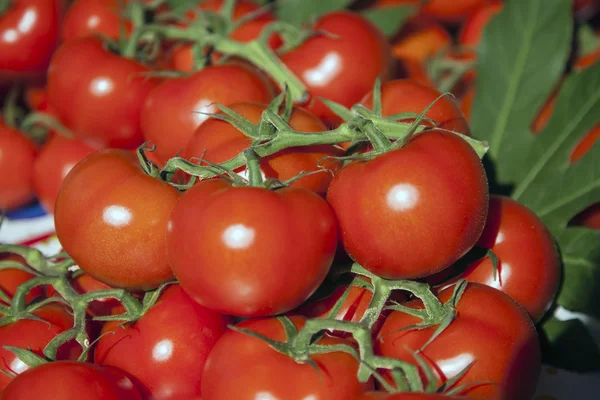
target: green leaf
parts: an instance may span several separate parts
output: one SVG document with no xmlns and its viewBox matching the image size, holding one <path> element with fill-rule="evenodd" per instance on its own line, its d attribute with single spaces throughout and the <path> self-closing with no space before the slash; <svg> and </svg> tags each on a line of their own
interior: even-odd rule
<svg viewBox="0 0 600 400">
<path fill-rule="evenodd" d="M 408 6 L 399 6 L 380 8 L 371 8 L 362 12 L 362 15 L 378 26 L 387 37 L 390 37 L 399 32 L 402 27 L 407 20 L 416 13 L 417 8 L 413 6 Z"/>
<path fill-rule="evenodd" d="M 590 25 L 581 25 L 578 30 L 578 46 L 579 54 L 585 56 L 600 50 L 600 39 L 594 30 Z"/>
<path fill-rule="evenodd" d="M 178 14 L 182 14 L 196 6 L 204 0 L 199 1 L 197 0 L 167 0 L 166 3 L 169 9 L 174 13 Z"/>
<path fill-rule="evenodd" d="M 561 321 L 555 318 L 551 318 L 542 324 L 541 340 L 543 353 L 543 363 L 561 368 L 584 373 L 600 371 L 600 352 L 593 338 L 585 326 L 580 320 L 576 319 Z"/>
<path fill-rule="evenodd" d="M 329 12 L 344 9 L 354 1 L 352 0 L 279 0 L 277 3 L 277 15 L 280 20 L 299 26 Z"/>
</svg>

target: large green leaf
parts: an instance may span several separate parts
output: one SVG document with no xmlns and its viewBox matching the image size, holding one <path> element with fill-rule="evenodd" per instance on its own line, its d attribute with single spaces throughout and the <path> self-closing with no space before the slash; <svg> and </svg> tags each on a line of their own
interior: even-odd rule
<svg viewBox="0 0 600 400">
<path fill-rule="evenodd" d="M 542 324 L 542 338 L 543 360 L 545 364 L 551 365 L 580 372 L 595 372 L 600 371 L 600 352 L 592 337 L 585 326 L 580 320 L 576 319 L 565 321 L 561 321 L 555 318 L 551 318 Z"/>
<path fill-rule="evenodd" d="M 277 14 L 280 20 L 299 26 L 326 13 L 346 8 L 349 5 L 354 1 L 352 0 L 277 0 Z"/>
<path fill-rule="evenodd" d="M 361 14 L 370 20 L 381 29 L 386 36 L 390 37 L 399 31 L 406 21 L 410 17 L 417 11 L 417 7 L 407 6 L 394 6 L 396 7 L 374 8 L 367 9 Z"/>
</svg>

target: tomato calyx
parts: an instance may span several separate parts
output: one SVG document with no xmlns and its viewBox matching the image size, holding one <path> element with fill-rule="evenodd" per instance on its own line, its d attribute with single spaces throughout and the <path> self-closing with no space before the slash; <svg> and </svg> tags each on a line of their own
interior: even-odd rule
<svg viewBox="0 0 600 400">
<path fill-rule="evenodd" d="M 12 4 L 12 0 L 0 0 L 0 16 L 1 16 L 5 13 L 11 8 Z"/>
</svg>

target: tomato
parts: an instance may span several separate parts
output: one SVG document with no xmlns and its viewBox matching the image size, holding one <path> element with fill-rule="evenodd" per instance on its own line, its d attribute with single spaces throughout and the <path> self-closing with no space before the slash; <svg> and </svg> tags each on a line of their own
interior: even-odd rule
<svg viewBox="0 0 600 400">
<path fill-rule="evenodd" d="M 540 320 L 552 303 L 560 285 L 561 267 L 559 255 L 552 236 L 541 220 L 528 208 L 509 198 L 501 196 L 491 196 L 488 217 L 485 228 L 476 246 L 491 249 L 499 259 L 497 279 L 494 279 L 492 262 L 488 257 L 476 262 L 468 268 L 462 277 L 470 281 L 488 285 L 506 293 L 524 307 L 534 321 Z"/>
<path fill-rule="evenodd" d="M 412 60 L 419 63 L 424 63 L 430 58 L 434 56 L 444 49 L 450 47 L 452 39 L 448 32 L 440 25 L 435 23 L 431 23 L 425 25 L 419 26 L 401 35 L 399 39 L 395 43 L 392 48 L 392 54 L 397 58 L 405 60 Z"/>
<path fill-rule="evenodd" d="M 522 400 L 531 399 L 534 394 L 541 367 L 539 344 L 535 328 L 524 309 L 506 294 L 485 285 L 470 283 L 457 305 L 457 316 L 451 324 L 419 354 L 427 361 L 439 380 L 443 382 L 452 378 L 472 363 L 467 372 L 452 387 L 472 383 L 458 394 L 474 399 Z M 393 311 L 381 329 L 375 351 L 382 356 L 395 358 L 414 363 L 413 353 L 421 348 L 430 338 L 437 327 L 422 329 L 404 329 L 419 322 L 419 319 L 398 311 Z M 443 303 L 450 298 L 454 288 L 449 288 L 439 294 L 440 299 Z M 415 308 L 423 308 L 419 301 L 413 301 L 404 305 Z"/>
<path fill-rule="evenodd" d="M 331 35 L 317 35 L 310 38 L 297 48 L 281 56 L 281 61 L 305 84 L 312 99 L 306 108 L 322 119 L 337 121 L 339 119 L 317 98 L 327 98 L 350 108 L 371 90 L 377 77 L 387 78 L 391 62 L 389 45 L 381 31 L 370 22 L 358 14 L 344 11 L 328 13 L 321 17 L 314 26 L 314 30 L 326 32 Z"/>
<path fill-rule="evenodd" d="M 445 96 L 436 101 L 441 94 L 437 90 L 426 85 L 412 80 L 395 80 L 383 84 L 381 88 L 382 112 L 382 116 L 388 116 L 403 112 L 422 113 L 431 103 L 436 102 L 425 115 L 438 124 L 440 128 L 451 130 L 467 135 L 470 134 L 469 126 L 459 107 L 452 97 Z M 371 109 L 373 105 L 372 93 L 368 93 L 361 101 L 362 104 Z M 424 122 L 423 125 L 430 125 Z"/>
<path fill-rule="evenodd" d="M 122 322 L 114 321 L 105 324 L 95 352 L 95 363 L 103 365 L 109 365 L 120 368 L 133 376 L 143 389 L 145 396 L 156 400 L 200 398 L 200 382 L 206 359 L 218 339 L 226 330 L 229 319 L 196 303 L 177 284 L 166 289 L 156 304 L 137 322 L 123 326 Z"/>
<path fill-rule="evenodd" d="M 59 135 L 54 135 L 44 146 L 35 161 L 33 167 L 33 184 L 38 198 L 46 211 L 50 213 L 54 213 L 54 206 L 61 186 L 63 181 L 72 168 L 80 161 L 96 150 L 83 141 L 78 139 L 71 139 L 63 137 Z"/>
<path fill-rule="evenodd" d="M 173 278 L 166 252 L 166 232 L 169 215 L 180 194 L 172 186 L 146 175 L 141 168 L 135 155 L 123 150 L 103 150 L 92 154 L 77 164 L 65 178 L 56 202 L 55 213 L 55 222 L 57 235 L 63 247 L 73 258 L 79 267 L 97 280 L 114 287 L 120 287 L 133 290 L 154 288 Z"/>
<path fill-rule="evenodd" d="M 503 7 L 503 3 L 499 1 L 493 1 L 480 7 L 468 17 L 461 29 L 459 35 L 458 40 L 460 44 L 465 47 L 476 48 L 480 42 L 484 29 L 492 18 L 500 12 Z"/>
<path fill-rule="evenodd" d="M 15 294 L 19 286 L 35 277 L 33 274 L 16 268 L 8 268 L 4 269 L 0 269 L 0 291 L 6 295 L 11 299 Z M 38 297 L 43 296 L 44 292 L 41 286 L 36 286 L 27 294 L 26 299 L 27 303 Z M 13 261 L 23 263 L 24 261 L 21 257 L 14 255 L 10 255 L 0 254 L 0 262 Z M 0 304 L 7 304 L 1 298 L 0 299 Z"/>
<path fill-rule="evenodd" d="M 210 119 L 199 127 L 189 142 L 184 152 L 184 156 L 189 159 L 196 157 L 210 162 L 219 163 L 229 160 L 251 146 L 253 140 L 246 136 L 229 123 L 215 119 Z M 335 170 L 339 166 L 339 162 L 324 160 L 325 157 L 338 157 L 344 154 L 341 150 L 329 145 L 316 146 L 297 148 L 290 148 L 270 156 L 261 159 L 261 169 L 266 177 L 278 179 L 283 181 L 291 178 L 303 172 L 312 172 L 320 170 L 319 164 Z M 290 126 L 294 129 L 301 132 L 323 132 L 328 129 L 317 117 L 303 109 L 295 108 L 289 122 Z M 290 186 L 308 189 L 324 195 L 333 176 L 326 172 L 306 176 L 293 182 Z M 230 108 L 256 125 L 267 106 L 254 103 L 235 103 Z"/>
<path fill-rule="evenodd" d="M 28 85 L 26 88 L 24 93 L 25 101 L 28 107 L 33 110 L 40 111 L 48 112 L 47 93 L 45 82 L 43 85 L 37 84 Z"/>
<path fill-rule="evenodd" d="M 466 93 L 462 96 L 460 105 L 461 109 L 467 120 L 468 121 L 470 121 L 471 113 L 474 100 L 475 96 L 475 89 L 472 87 L 466 91 Z"/>
<path fill-rule="evenodd" d="M 16 355 L 2 346 L 13 346 L 28 349 L 41 356 L 44 348 L 56 335 L 73 327 L 73 318 L 63 305 L 51 304 L 42 307 L 33 312 L 35 316 L 44 320 L 46 322 L 30 319 L 23 319 L 0 327 L 0 363 L 0 369 L 17 375 L 30 368 L 21 361 Z M 77 359 L 81 353 L 81 346 L 76 341 L 69 341 L 60 347 L 57 356 L 57 360 Z M 8 375 L 0 373 L 0 391 L 4 389 L 11 379 Z"/>
<path fill-rule="evenodd" d="M 464 397 L 451 396 L 447 396 L 442 394 L 432 393 L 403 393 L 391 394 L 383 392 L 369 392 L 363 394 L 353 400 L 457 400 L 464 399 Z"/>
<path fill-rule="evenodd" d="M 93 36 L 99 34 L 112 39 L 119 39 L 120 35 L 121 24 L 123 22 L 126 34 L 131 32 L 131 22 L 123 20 L 121 14 L 125 11 L 120 6 L 119 0 L 75 0 L 69 8 L 65 16 L 61 31 L 61 37 L 63 41 L 67 41 L 82 37 Z"/>
<path fill-rule="evenodd" d="M 210 117 L 205 113 L 217 113 L 218 109 L 215 104 L 220 103 L 224 105 L 245 101 L 268 103 L 273 95 L 272 88 L 266 79 L 257 72 L 249 67 L 239 64 L 232 64 L 208 67 L 186 78 L 169 79 L 158 86 L 148 95 L 141 112 L 142 128 L 146 139 L 157 146 L 155 153 L 159 159 L 167 160 L 185 147 L 196 129 L 200 125 Z"/>
<path fill-rule="evenodd" d="M 16 80 L 29 80 L 43 77 L 48 66 L 52 55 L 59 42 L 59 27 L 66 5 L 64 0 L 12 0 L 7 10 L 0 10 L 0 67 L 0 83 L 10 83 Z"/>
<path fill-rule="evenodd" d="M 141 400 L 142 398 L 134 383 L 125 373 L 114 367 L 104 367 L 92 364 L 79 362 L 60 361 L 43 364 L 32 369 L 20 375 L 7 387 L 2 396 L 2 400 L 36 400 L 40 399 L 73 400 L 81 399 L 84 393 L 86 400 Z"/>
<path fill-rule="evenodd" d="M 66 42 L 56 53 L 49 68 L 48 77 L 48 97 L 49 103 L 61 121 L 77 135 L 95 142 L 94 147 L 107 147 L 134 148 L 141 144 L 143 140 L 140 124 L 140 114 L 143 102 L 155 83 L 143 75 L 149 68 L 129 59 L 113 54 L 103 47 L 102 40 L 95 38 L 83 38 Z"/>
<path fill-rule="evenodd" d="M 596 203 L 585 210 L 579 214 L 574 218 L 574 223 L 577 225 L 581 225 L 593 229 L 600 229 L 600 203 Z"/>
<path fill-rule="evenodd" d="M 33 184 L 33 166 L 37 151 L 33 143 L 21 132 L 6 125 L 0 117 L 0 171 L 3 171 L 0 175 L 0 209 L 8 208 L 9 209 L 17 208 L 26 204 L 33 200 L 35 196 Z"/>
<path fill-rule="evenodd" d="M 174 272 L 184 290 L 202 305 L 226 314 L 241 316 L 262 316 L 282 313 L 297 307 L 311 295 L 323 281 L 331 265 L 336 248 L 337 240 L 335 218 L 328 204 L 315 193 L 303 189 L 285 188 L 273 192 L 262 188 L 252 187 L 233 187 L 225 181 L 218 179 L 200 182 L 184 194 L 177 203 L 171 215 L 167 239 L 169 259 Z"/>
<path fill-rule="evenodd" d="M 340 225 L 342 239 L 345 249 L 353 259 L 367 269 L 380 276 L 391 279 L 407 279 L 427 276 L 436 273 L 449 266 L 467 252 L 477 241 L 484 227 L 488 206 L 488 187 L 482 163 L 470 145 L 454 133 L 432 130 L 414 137 L 405 147 L 385 153 L 370 161 L 351 162 L 334 177 L 327 194 L 327 199 L 334 209 Z"/>
<path fill-rule="evenodd" d="M 423 15 L 433 17 L 443 22 L 455 23 L 460 21 L 466 16 L 486 3 L 489 0 L 431 0 L 424 2 L 420 0 L 377 0 L 375 7 L 382 7 L 402 5 L 419 5 L 423 4 L 420 11 Z"/>
<path fill-rule="evenodd" d="M 358 362 L 349 354 L 338 352 L 310 356 L 317 366 L 318 370 L 306 363 L 298 363 L 291 358 L 274 350 L 261 340 L 235 331 L 228 331 L 219 340 L 209 355 L 202 379 L 202 400 L 240 400 L 273 399 L 300 400 L 313 399 L 342 400 L 351 399 L 365 389 L 369 388 L 370 384 L 362 384 L 357 381 Z M 285 332 L 282 323 L 276 319 L 246 320 L 237 326 L 259 333 L 273 340 L 286 341 Z M 350 341 L 325 335 L 318 343 L 322 345 L 344 344 L 351 345 Z M 305 318 L 296 316 L 291 318 L 293 323 L 299 328 L 304 324 Z"/>
</svg>

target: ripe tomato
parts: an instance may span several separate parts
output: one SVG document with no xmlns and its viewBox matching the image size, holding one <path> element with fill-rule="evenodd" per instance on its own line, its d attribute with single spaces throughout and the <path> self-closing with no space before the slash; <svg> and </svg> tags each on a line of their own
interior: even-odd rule
<svg viewBox="0 0 600 400">
<path fill-rule="evenodd" d="M 484 29 L 492 18 L 501 11 L 503 4 L 501 1 L 493 1 L 485 4 L 480 7 L 468 17 L 461 29 L 458 38 L 460 45 L 470 48 L 476 48 L 480 42 Z"/>
<path fill-rule="evenodd" d="M 310 38 L 297 48 L 282 55 L 281 59 L 294 74 L 305 84 L 312 99 L 306 108 L 322 119 L 337 121 L 339 119 L 318 98 L 326 98 L 350 107 L 356 103 L 371 90 L 377 77 L 387 78 L 391 62 L 389 45 L 379 29 L 359 14 L 342 11 L 327 14 L 321 17 L 315 25 L 313 30 L 326 32 L 331 35 L 317 35 Z"/>
<path fill-rule="evenodd" d="M 11 0 L 8 8 L 0 10 L 0 68 L 0 83 L 10 83 L 16 80 L 27 80 L 40 78 L 44 75 L 54 51 L 59 43 L 59 26 L 66 7 L 66 2 L 62 0 Z"/>
<path fill-rule="evenodd" d="M 252 139 L 246 136 L 229 123 L 215 119 L 210 119 L 198 128 L 185 149 L 184 156 L 189 159 L 202 156 L 203 160 L 218 163 L 226 161 L 236 156 L 251 145 Z M 284 180 L 292 178 L 302 172 L 311 172 L 319 170 L 319 163 L 335 170 L 339 166 L 339 162 L 322 160 L 326 157 L 338 157 L 344 153 L 334 146 L 326 145 L 317 146 L 298 148 L 290 148 L 270 156 L 261 159 L 261 169 L 266 177 Z M 290 126 L 294 129 L 301 132 L 322 132 L 328 130 L 320 119 L 303 109 L 295 108 L 289 121 Z M 306 176 L 293 182 L 290 186 L 308 189 L 324 195 L 332 178 L 331 174 L 324 172 Z M 229 107 L 252 123 L 258 123 L 264 110 L 268 106 L 255 103 L 236 103 Z"/>
<path fill-rule="evenodd" d="M 92 154 L 77 164 L 64 180 L 56 202 L 55 213 L 56 232 L 63 247 L 73 258 L 80 268 L 96 279 L 111 286 L 132 289 L 152 289 L 173 278 L 166 255 L 166 232 L 169 215 L 179 195 L 172 186 L 146 175 L 141 168 L 135 155 L 123 150 L 104 150 Z"/>
<path fill-rule="evenodd" d="M 98 343 L 95 354 L 95 362 L 99 364 L 115 366 L 133 375 L 146 395 L 156 400 L 200 398 L 200 382 L 206 359 L 218 339 L 226 330 L 228 318 L 198 304 L 187 295 L 177 284 L 166 289 L 157 303 L 137 322 L 123 326 L 120 321 L 107 322 L 102 331 L 103 336 Z M 185 321 L 185 323 L 173 323 L 169 321 Z"/>
<path fill-rule="evenodd" d="M 33 143 L 20 132 L 6 125 L 0 117 L 0 171 L 4 171 L 0 174 L 0 210 L 5 208 L 12 209 L 22 206 L 33 200 L 35 196 L 33 184 L 33 166 L 37 151 Z"/>
<path fill-rule="evenodd" d="M 485 285 L 470 283 L 467 287 L 457 306 L 457 317 L 435 340 L 419 353 L 429 364 L 441 382 L 451 379 L 472 363 L 468 370 L 454 386 L 473 383 L 459 393 L 473 399 L 492 399 L 519 400 L 531 399 L 535 390 L 541 367 L 539 344 L 535 328 L 524 309 L 507 295 Z M 412 353 L 421 348 L 430 338 L 437 327 L 422 329 L 404 329 L 419 322 L 419 319 L 398 311 L 393 311 L 381 329 L 375 351 L 382 356 L 395 358 L 415 363 Z M 450 298 L 454 288 L 449 288 L 439 294 L 440 299 L 443 303 Z M 413 301 L 404 305 L 415 308 L 423 308 L 419 301 Z"/>
<path fill-rule="evenodd" d="M 200 182 L 184 194 L 177 203 L 171 215 L 167 237 L 169 261 L 184 290 L 202 305 L 226 314 L 241 316 L 259 316 L 279 314 L 297 307 L 311 295 L 323 281 L 331 265 L 336 248 L 337 240 L 335 218 L 328 204 L 316 194 L 303 189 L 285 188 L 273 192 L 262 188 L 252 187 L 233 187 L 225 181 L 219 179 Z"/>
<path fill-rule="evenodd" d="M 437 54 L 444 49 L 450 47 L 452 39 L 449 33 L 439 24 L 433 23 L 415 26 L 402 34 L 392 47 L 392 53 L 394 57 L 404 60 L 411 60 L 418 63 L 423 63 L 433 56 Z"/>
<path fill-rule="evenodd" d="M 88 363 L 61 361 L 43 364 L 28 371 L 15 378 L 3 393 L 2 400 L 36 400 L 41 399 L 80 400 L 84 394 L 86 400 L 142 400 L 141 396 L 133 381 L 122 371 L 113 367 L 104 367 Z"/>
<path fill-rule="evenodd" d="M 436 90 L 427 85 L 411 80 L 395 80 L 383 84 L 381 89 L 382 111 L 383 116 L 388 116 L 403 112 L 421 113 L 442 94 Z M 425 115 L 430 119 L 436 122 L 440 128 L 451 130 L 470 136 L 470 130 L 467 122 L 459 107 L 453 98 L 445 96 L 438 100 Z M 360 102 L 368 108 L 372 108 L 373 102 L 372 93 L 368 93 Z M 429 125 L 424 122 L 423 125 Z"/>
<path fill-rule="evenodd" d="M 240 400 L 273 399 L 300 400 L 313 399 L 342 400 L 352 399 L 364 390 L 369 388 L 370 384 L 362 384 L 357 381 L 358 362 L 349 354 L 338 352 L 310 356 L 318 367 L 318 371 L 308 364 L 302 364 L 274 350 L 262 340 L 234 331 L 228 331 L 219 340 L 209 355 L 202 379 L 202 399 L 207 400 Z M 271 318 L 245 321 L 237 326 L 256 332 L 273 340 L 286 341 L 284 328 L 279 320 Z M 349 341 L 343 339 L 324 336 L 318 343 L 322 345 L 344 344 L 351 345 Z M 304 324 L 305 318 L 296 316 L 291 318 L 293 323 L 299 328 Z"/>
<path fill-rule="evenodd" d="M 432 393 L 403 393 L 391 394 L 383 392 L 369 392 L 363 394 L 353 400 L 458 400 L 465 399 L 464 397 L 448 396 L 442 394 Z"/>
<path fill-rule="evenodd" d="M 33 274 L 16 268 L 7 268 L 5 269 L 0 269 L 0 291 L 6 295 L 11 299 L 15 294 L 19 286 L 24 283 L 35 277 Z M 36 298 L 45 295 L 41 286 L 36 286 L 26 295 L 26 302 L 29 302 Z M 21 257 L 13 255 L 8 255 L 0 254 L 0 261 L 16 261 L 20 263 L 24 261 Z M 0 300 L 0 304 L 7 304 L 1 298 Z"/>
<path fill-rule="evenodd" d="M 37 196 L 45 210 L 49 213 L 53 213 L 56 200 L 63 181 L 72 168 L 80 161 L 96 150 L 80 139 L 71 139 L 63 137 L 59 135 L 55 135 L 45 144 L 35 161 L 33 167 L 33 183 Z"/>
<path fill-rule="evenodd" d="M 56 52 L 48 72 L 48 98 L 50 106 L 54 109 L 60 120 L 78 136 L 97 142 L 97 147 L 134 148 L 141 144 L 143 140 L 140 124 L 140 114 L 143 102 L 155 83 L 142 74 L 150 69 L 134 61 L 113 54 L 103 47 L 102 40 L 95 38 L 83 38 L 67 42 Z"/>
<path fill-rule="evenodd" d="M 340 225 L 343 244 L 349 255 L 362 266 L 380 276 L 391 279 L 407 279 L 427 276 L 440 271 L 450 265 L 471 249 L 478 239 L 484 227 L 488 206 L 488 187 L 482 163 L 470 145 L 455 134 L 443 131 L 432 130 L 414 137 L 405 147 L 385 153 L 371 161 L 350 163 L 335 176 L 328 191 L 327 199 L 334 209 Z"/>
<path fill-rule="evenodd" d="M 27 86 L 25 90 L 24 95 L 25 101 L 28 107 L 32 110 L 40 111 L 49 112 L 48 108 L 47 97 L 47 92 L 45 83 L 43 84 L 32 84 Z"/>
<path fill-rule="evenodd" d="M 125 10 L 119 6 L 124 2 L 117 0 L 75 0 L 69 8 L 65 16 L 61 31 L 61 37 L 63 41 L 67 41 L 82 37 L 93 36 L 99 34 L 112 39 L 119 39 L 120 35 L 120 27 L 122 22 L 126 33 L 131 33 L 131 23 L 123 19 L 121 15 Z"/>
<path fill-rule="evenodd" d="M 0 327 L 0 363 L 0 368 L 10 373 L 18 375 L 29 368 L 26 364 L 21 361 L 16 355 L 2 346 L 12 346 L 29 349 L 39 355 L 50 341 L 57 335 L 73 326 L 73 318 L 63 305 L 51 304 L 35 310 L 33 314 L 47 322 L 30 319 L 22 319 L 7 325 Z M 78 358 L 81 353 L 81 347 L 76 341 L 70 341 L 61 346 L 57 354 L 57 360 L 73 360 Z M 1 392 L 12 379 L 8 375 L 0 373 L 0 390 Z"/>
<path fill-rule="evenodd" d="M 575 217 L 573 222 L 577 225 L 581 225 L 593 229 L 600 229 L 600 203 L 596 203 L 585 210 L 579 214 Z"/>
<path fill-rule="evenodd" d="M 471 112 L 473 103 L 475 96 L 475 89 L 472 87 L 465 92 L 466 93 L 462 96 L 460 105 L 462 113 L 464 114 L 467 121 L 470 121 Z"/>
<path fill-rule="evenodd" d="M 156 154 L 160 160 L 166 161 L 186 146 L 197 127 L 210 117 L 205 113 L 215 113 L 219 111 L 214 103 L 220 103 L 226 105 L 237 102 L 248 101 L 267 103 L 271 100 L 273 93 L 270 83 L 261 75 L 249 67 L 239 64 L 232 64 L 208 67 L 186 78 L 179 78 L 167 80 L 150 92 L 144 104 L 141 114 L 142 128 L 146 139 L 156 145 Z"/>
<path fill-rule="evenodd" d="M 401 5 L 419 5 L 423 4 L 420 11 L 423 15 L 433 17 L 443 22 L 455 23 L 458 22 L 475 10 L 485 4 L 489 0 L 429 0 L 425 2 L 418 0 L 378 0 L 376 3 L 376 7 L 383 7 Z"/>
<path fill-rule="evenodd" d="M 506 293 L 524 307 L 534 321 L 540 320 L 551 304 L 559 288 L 561 271 L 560 258 L 551 234 L 540 219 L 528 208 L 509 198 L 501 196 L 491 196 L 487 222 L 481 237 L 478 242 L 477 246 L 491 249 L 499 260 L 496 280 L 493 275 L 493 267 L 489 257 L 479 261 L 470 266 L 462 277 L 470 281 L 488 285 Z"/>
</svg>

